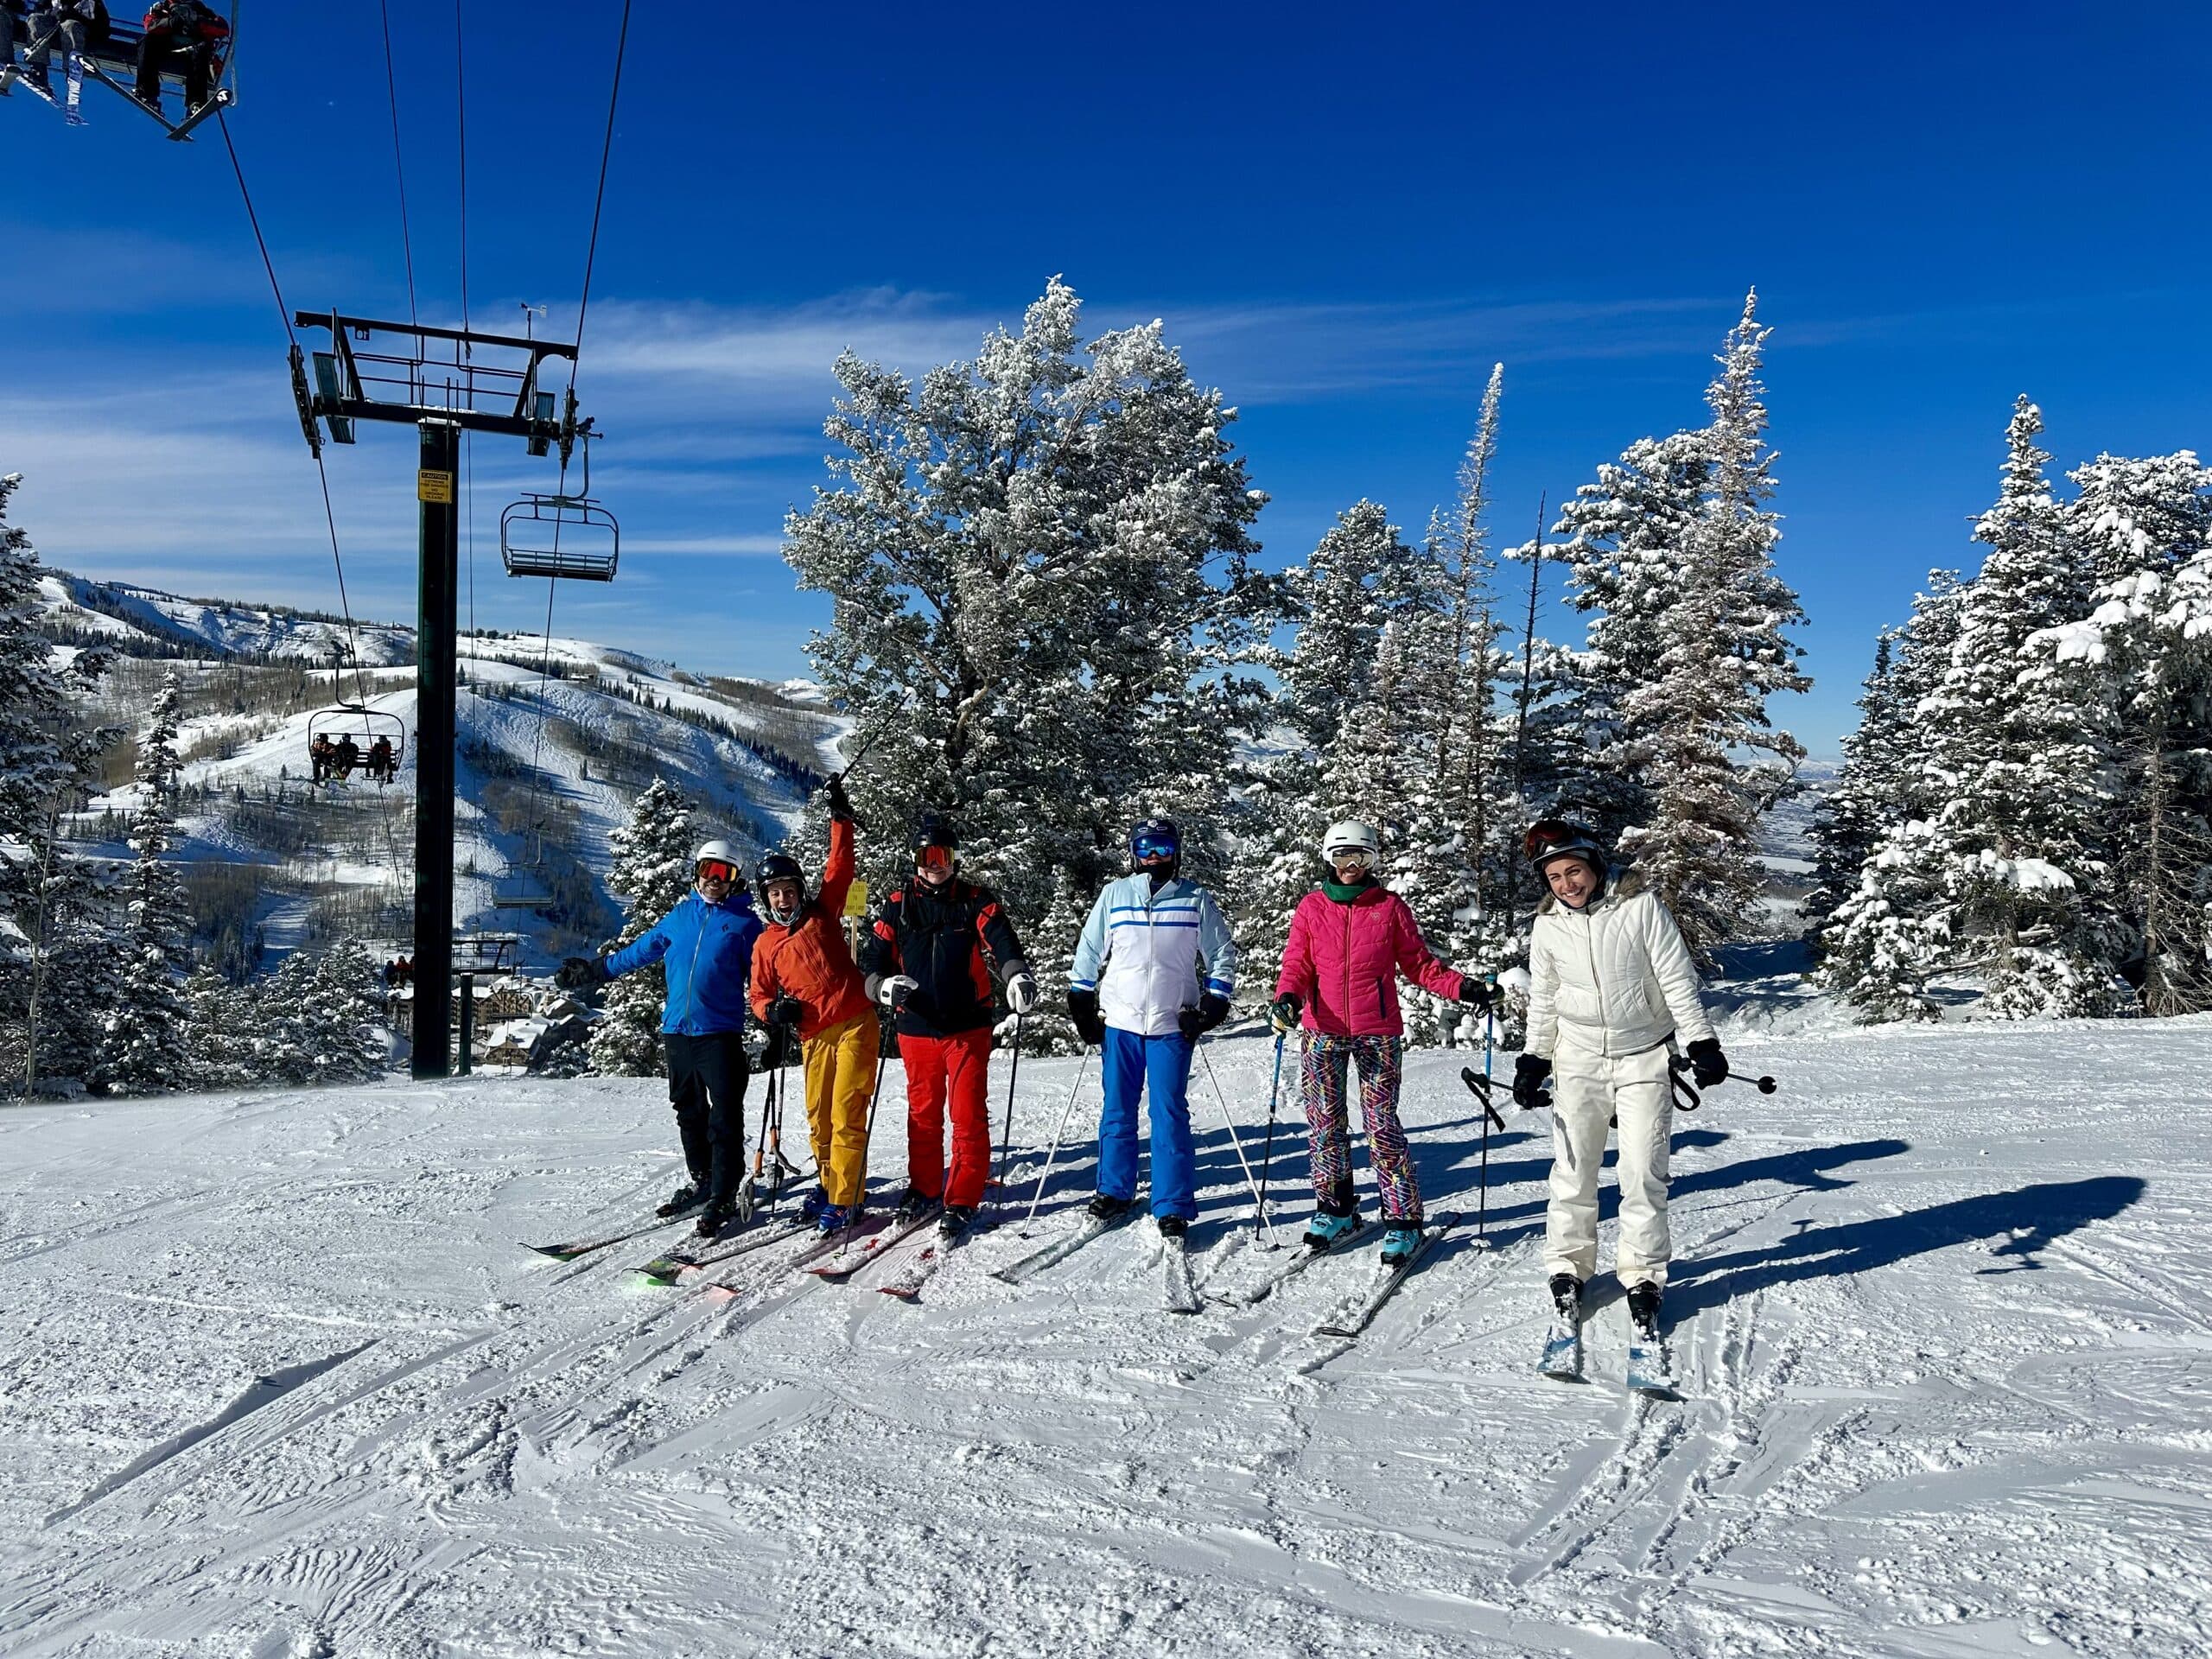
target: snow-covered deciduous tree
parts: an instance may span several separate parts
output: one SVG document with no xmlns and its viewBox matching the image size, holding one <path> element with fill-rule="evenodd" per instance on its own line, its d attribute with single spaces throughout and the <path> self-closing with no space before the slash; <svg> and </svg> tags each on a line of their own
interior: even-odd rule
<svg viewBox="0 0 2212 1659">
<path fill-rule="evenodd" d="M 608 889 L 626 900 L 624 926 L 609 948 L 629 944 L 674 909 L 693 886 L 694 830 L 690 805 L 682 789 L 658 777 L 634 801 L 628 823 L 611 834 L 614 861 L 608 877 Z M 659 1036 L 666 992 L 664 969 L 657 963 L 618 978 L 606 991 L 602 1018 L 594 1027 L 588 1048 L 594 1070 L 605 1075 L 665 1076 L 665 1061 Z"/>
<path fill-rule="evenodd" d="M 1255 673 L 1279 606 L 1274 583 L 1252 569 L 1249 529 L 1262 502 L 1227 435 L 1236 412 L 1192 381 L 1157 322 L 1083 341 L 1077 296 L 1056 278 L 1014 333 L 994 333 L 974 360 L 931 371 L 917 387 L 902 374 L 846 355 L 836 368 L 843 392 L 827 426 L 837 481 L 785 524 L 785 555 L 803 585 L 833 597 L 832 623 L 810 646 L 817 675 L 874 748 L 849 781 L 862 819 L 861 858 L 877 878 L 904 868 L 906 830 L 922 809 L 948 810 L 962 828 L 963 863 L 998 887 L 1017 922 L 1033 928 L 1052 901 L 1058 870 L 1089 891 L 1122 867 L 1127 824 L 1157 811 L 1181 820 L 1192 871 L 1217 868 L 1236 747 L 1263 724 L 1270 699 Z"/>
<path fill-rule="evenodd" d="M 1788 630 L 1804 620 L 1798 601 L 1772 565 L 1779 520 L 1766 506 L 1774 488 L 1759 368 L 1769 331 L 1756 321 L 1754 293 L 1718 359 L 1721 369 L 1707 393 L 1713 420 L 1698 436 L 1709 467 L 1694 514 L 1682 529 L 1681 564 L 1655 619 L 1656 672 L 1628 690 L 1620 705 L 1628 759 L 1637 765 L 1647 812 L 1624 838 L 1639 869 L 1674 913 L 1693 952 L 1709 963 L 1714 947 L 1745 930 L 1766 881 L 1754 844 L 1758 818 L 1789 787 L 1804 749 L 1792 735 L 1773 726 L 1767 707 L 1772 696 L 1809 688 Z"/>
<path fill-rule="evenodd" d="M 181 689 L 173 671 L 157 690 L 139 746 L 135 771 L 136 801 L 130 843 L 137 855 L 129 874 L 129 942 L 118 1001 L 106 1011 L 99 1081 L 116 1093 L 143 1094 L 186 1088 L 191 1084 L 186 1035 L 186 1007 L 181 984 L 190 966 L 190 917 L 181 874 L 170 859 L 178 836 L 173 795 L 179 763 L 175 747 Z"/>
</svg>

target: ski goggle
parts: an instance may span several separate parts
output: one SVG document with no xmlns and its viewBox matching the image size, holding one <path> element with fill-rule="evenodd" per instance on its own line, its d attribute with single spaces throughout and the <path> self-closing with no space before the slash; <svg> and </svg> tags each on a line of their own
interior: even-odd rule
<svg viewBox="0 0 2212 1659">
<path fill-rule="evenodd" d="M 1174 859 L 1179 855 L 1179 844 L 1176 837 L 1157 835 L 1141 835 L 1132 842 L 1132 855 L 1139 862 L 1161 858 Z"/>
<path fill-rule="evenodd" d="M 734 884 L 739 874 L 734 865 L 718 859 L 702 860 L 697 867 L 697 877 L 701 881 L 714 880 Z"/>
<path fill-rule="evenodd" d="M 1345 845 L 1325 849 L 1325 855 L 1331 863 L 1355 862 L 1363 868 L 1371 867 L 1375 855 L 1371 849 L 1363 846 Z"/>
<path fill-rule="evenodd" d="M 1525 834 L 1522 843 L 1524 857 L 1534 861 L 1556 855 L 1573 854 L 1594 859 L 1599 849 L 1587 829 L 1560 820 L 1548 819 L 1533 825 Z"/>
<path fill-rule="evenodd" d="M 931 845 L 917 849 L 915 855 L 917 868 L 935 872 L 950 872 L 956 862 L 956 850 L 948 847 Z"/>
</svg>

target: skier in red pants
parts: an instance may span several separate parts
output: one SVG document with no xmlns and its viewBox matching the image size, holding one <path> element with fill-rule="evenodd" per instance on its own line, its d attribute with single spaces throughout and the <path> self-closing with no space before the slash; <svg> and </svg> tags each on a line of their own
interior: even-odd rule
<svg viewBox="0 0 2212 1659">
<path fill-rule="evenodd" d="M 950 1242 L 968 1232 L 983 1196 L 991 1156 L 986 1077 L 995 1013 L 992 996 L 993 968 L 1003 982 L 1008 1007 L 1021 1014 L 1034 1006 L 1038 991 L 1011 924 L 993 892 L 958 878 L 957 838 L 943 817 L 925 813 L 914 836 L 915 880 L 880 905 L 862 946 L 861 963 L 872 998 L 893 1012 L 908 1090 L 908 1189 L 898 1210 L 902 1219 L 917 1219 L 941 1203 L 940 1232 Z M 948 1106 L 952 1124 L 952 1158 L 947 1170 L 943 1141 Z"/>
</svg>

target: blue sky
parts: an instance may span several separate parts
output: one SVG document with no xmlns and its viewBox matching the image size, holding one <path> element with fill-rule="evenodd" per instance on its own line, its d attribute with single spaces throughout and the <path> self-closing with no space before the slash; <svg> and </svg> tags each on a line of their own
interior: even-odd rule
<svg viewBox="0 0 2212 1659">
<path fill-rule="evenodd" d="M 726 7 L 639 7 L 579 391 L 608 431 L 594 480 L 626 527 L 621 582 L 561 588 L 555 626 L 719 671 L 796 674 L 825 602 L 796 592 L 776 552 L 782 513 L 820 482 L 831 359 L 845 346 L 915 371 L 961 356 L 1065 272 L 1098 329 L 1161 316 L 1197 375 L 1237 404 L 1270 563 L 1294 562 L 1344 505 L 1374 498 L 1413 532 L 1448 494 L 1491 362 L 1507 365 L 1496 524 L 1507 542 L 1636 436 L 1698 423 L 1713 353 L 1754 283 L 1766 323 L 1785 573 L 1804 598 L 1813 694 L 1777 712 L 1822 753 L 1847 729 L 1877 626 L 1901 616 L 1927 567 L 1973 562 L 1968 521 L 1993 498 L 2012 397 L 2037 398 L 2059 462 L 2199 447 L 2212 378 L 2201 78 L 2212 29 L 2197 8 L 2126 5 L 1584 8 L 1219 6 Z M 0 391 L 0 468 L 30 474 L 15 513 L 54 563 L 187 591 L 336 606 L 314 472 L 289 410 L 277 321 L 218 136 L 181 147 L 96 87 L 76 132 L 21 94 L 0 106 L 0 149 L 14 186 L 0 214 L 0 310 L 12 341 Z M 399 316 L 408 307 L 376 0 L 246 8 L 233 132 L 290 304 Z M 527 302 L 573 327 L 619 6 L 461 0 L 468 119 L 470 300 L 478 327 L 516 327 Z M 459 317 L 454 10 L 447 0 L 391 0 L 418 295 L 426 316 Z M 412 615 L 411 434 L 389 428 L 330 456 L 347 578 L 359 614 Z M 475 616 L 486 626 L 540 626 L 546 591 L 499 574 L 494 527 L 504 496 L 552 474 L 508 442 L 477 441 Z"/>
</svg>

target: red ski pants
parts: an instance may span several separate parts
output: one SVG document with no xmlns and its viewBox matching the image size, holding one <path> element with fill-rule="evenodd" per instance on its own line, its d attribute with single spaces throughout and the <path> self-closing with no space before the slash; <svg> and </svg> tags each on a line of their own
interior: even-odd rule
<svg viewBox="0 0 2212 1659">
<path fill-rule="evenodd" d="M 923 1195 L 957 1206 L 976 1208 L 983 1198 L 992 1153 L 985 1080 L 991 1043 L 988 1027 L 944 1037 L 899 1036 L 908 1090 L 908 1165 L 910 1185 Z M 944 1122 L 949 1102 L 952 1123 L 952 1157 L 949 1178 L 944 1166 Z"/>
</svg>

